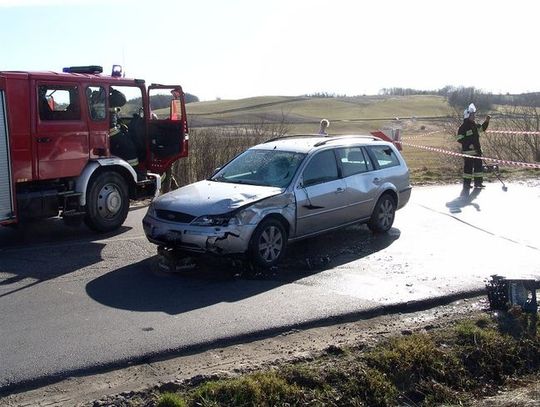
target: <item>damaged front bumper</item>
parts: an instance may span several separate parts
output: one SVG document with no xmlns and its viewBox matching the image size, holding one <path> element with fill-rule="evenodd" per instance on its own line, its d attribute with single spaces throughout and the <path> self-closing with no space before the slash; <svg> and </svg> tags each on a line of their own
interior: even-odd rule
<svg viewBox="0 0 540 407">
<path fill-rule="evenodd" d="M 232 254 L 236 254 L 245 253 L 248 249 L 249 245 L 249 241 L 257 225 L 253 224 L 226 226 L 195 226 L 173 222 L 168 222 L 164 220 L 156 218 L 147 214 L 143 220 L 143 228 L 147 238 L 152 243 L 163 246 L 176 248 L 197 253 Z"/>
</svg>

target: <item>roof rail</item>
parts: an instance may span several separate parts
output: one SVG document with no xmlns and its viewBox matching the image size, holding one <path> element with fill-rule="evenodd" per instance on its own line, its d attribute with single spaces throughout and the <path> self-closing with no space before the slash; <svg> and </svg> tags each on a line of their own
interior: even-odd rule
<svg viewBox="0 0 540 407">
<path fill-rule="evenodd" d="M 382 141 L 382 139 L 378 137 L 374 136 L 364 135 L 345 135 L 341 136 L 328 137 L 324 140 L 322 140 L 314 145 L 316 146 L 314 147 L 319 147 L 319 146 L 327 144 L 329 142 L 344 139 L 350 138 L 353 139 L 357 138 L 374 140 L 375 141 Z"/>
<path fill-rule="evenodd" d="M 281 136 L 264 141 L 263 144 L 284 139 L 299 138 L 306 138 L 321 137 L 325 138 L 329 136 L 317 134 L 305 134 L 303 135 L 287 135 Z"/>
</svg>

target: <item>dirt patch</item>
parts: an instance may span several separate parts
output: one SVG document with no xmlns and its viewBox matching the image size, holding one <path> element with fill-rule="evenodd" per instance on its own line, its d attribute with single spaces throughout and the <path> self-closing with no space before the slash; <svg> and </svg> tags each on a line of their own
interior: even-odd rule
<svg viewBox="0 0 540 407">
<path fill-rule="evenodd" d="M 460 319 L 483 315 L 488 301 L 483 297 L 455 302 L 449 305 L 437 307 L 420 312 L 386 315 L 351 323 L 341 324 L 304 330 L 294 330 L 272 337 L 177 357 L 90 376 L 70 378 L 41 388 L 11 395 L 0 400 L 0 404 L 8 406 L 34 405 L 39 406 L 67 405 L 72 406 L 127 405 L 131 399 L 141 399 L 139 395 L 170 387 L 172 391 L 181 383 L 187 380 L 201 380 L 208 377 L 230 377 L 290 361 L 309 360 L 333 347 L 365 345 L 369 346 L 387 337 L 429 331 L 450 326 Z M 534 400 L 538 403 L 539 396 L 538 381 L 533 380 L 525 387 L 521 387 L 508 395 L 491 398 L 492 403 L 483 405 L 526 405 Z M 514 398 L 518 404 L 503 404 Z"/>
</svg>

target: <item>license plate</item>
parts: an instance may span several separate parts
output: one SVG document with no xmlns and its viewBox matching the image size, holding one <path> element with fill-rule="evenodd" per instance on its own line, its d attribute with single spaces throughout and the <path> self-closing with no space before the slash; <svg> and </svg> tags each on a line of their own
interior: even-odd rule
<svg viewBox="0 0 540 407">
<path fill-rule="evenodd" d="M 182 233 L 177 231 L 167 231 L 165 234 L 165 238 L 169 241 L 180 242 L 182 239 Z"/>
</svg>

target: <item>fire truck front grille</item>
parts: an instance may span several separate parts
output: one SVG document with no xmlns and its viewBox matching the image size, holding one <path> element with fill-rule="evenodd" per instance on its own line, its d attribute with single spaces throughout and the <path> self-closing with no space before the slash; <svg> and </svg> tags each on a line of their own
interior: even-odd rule
<svg viewBox="0 0 540 407">
<path fill-rule="evenodd" d="M 195 219 L 195 216 L 180 212 L 165 210 L 156 210 L 156 213 L 157 217 L 164 220 L 188 224 L 189 223 Z"/>
</svg>

